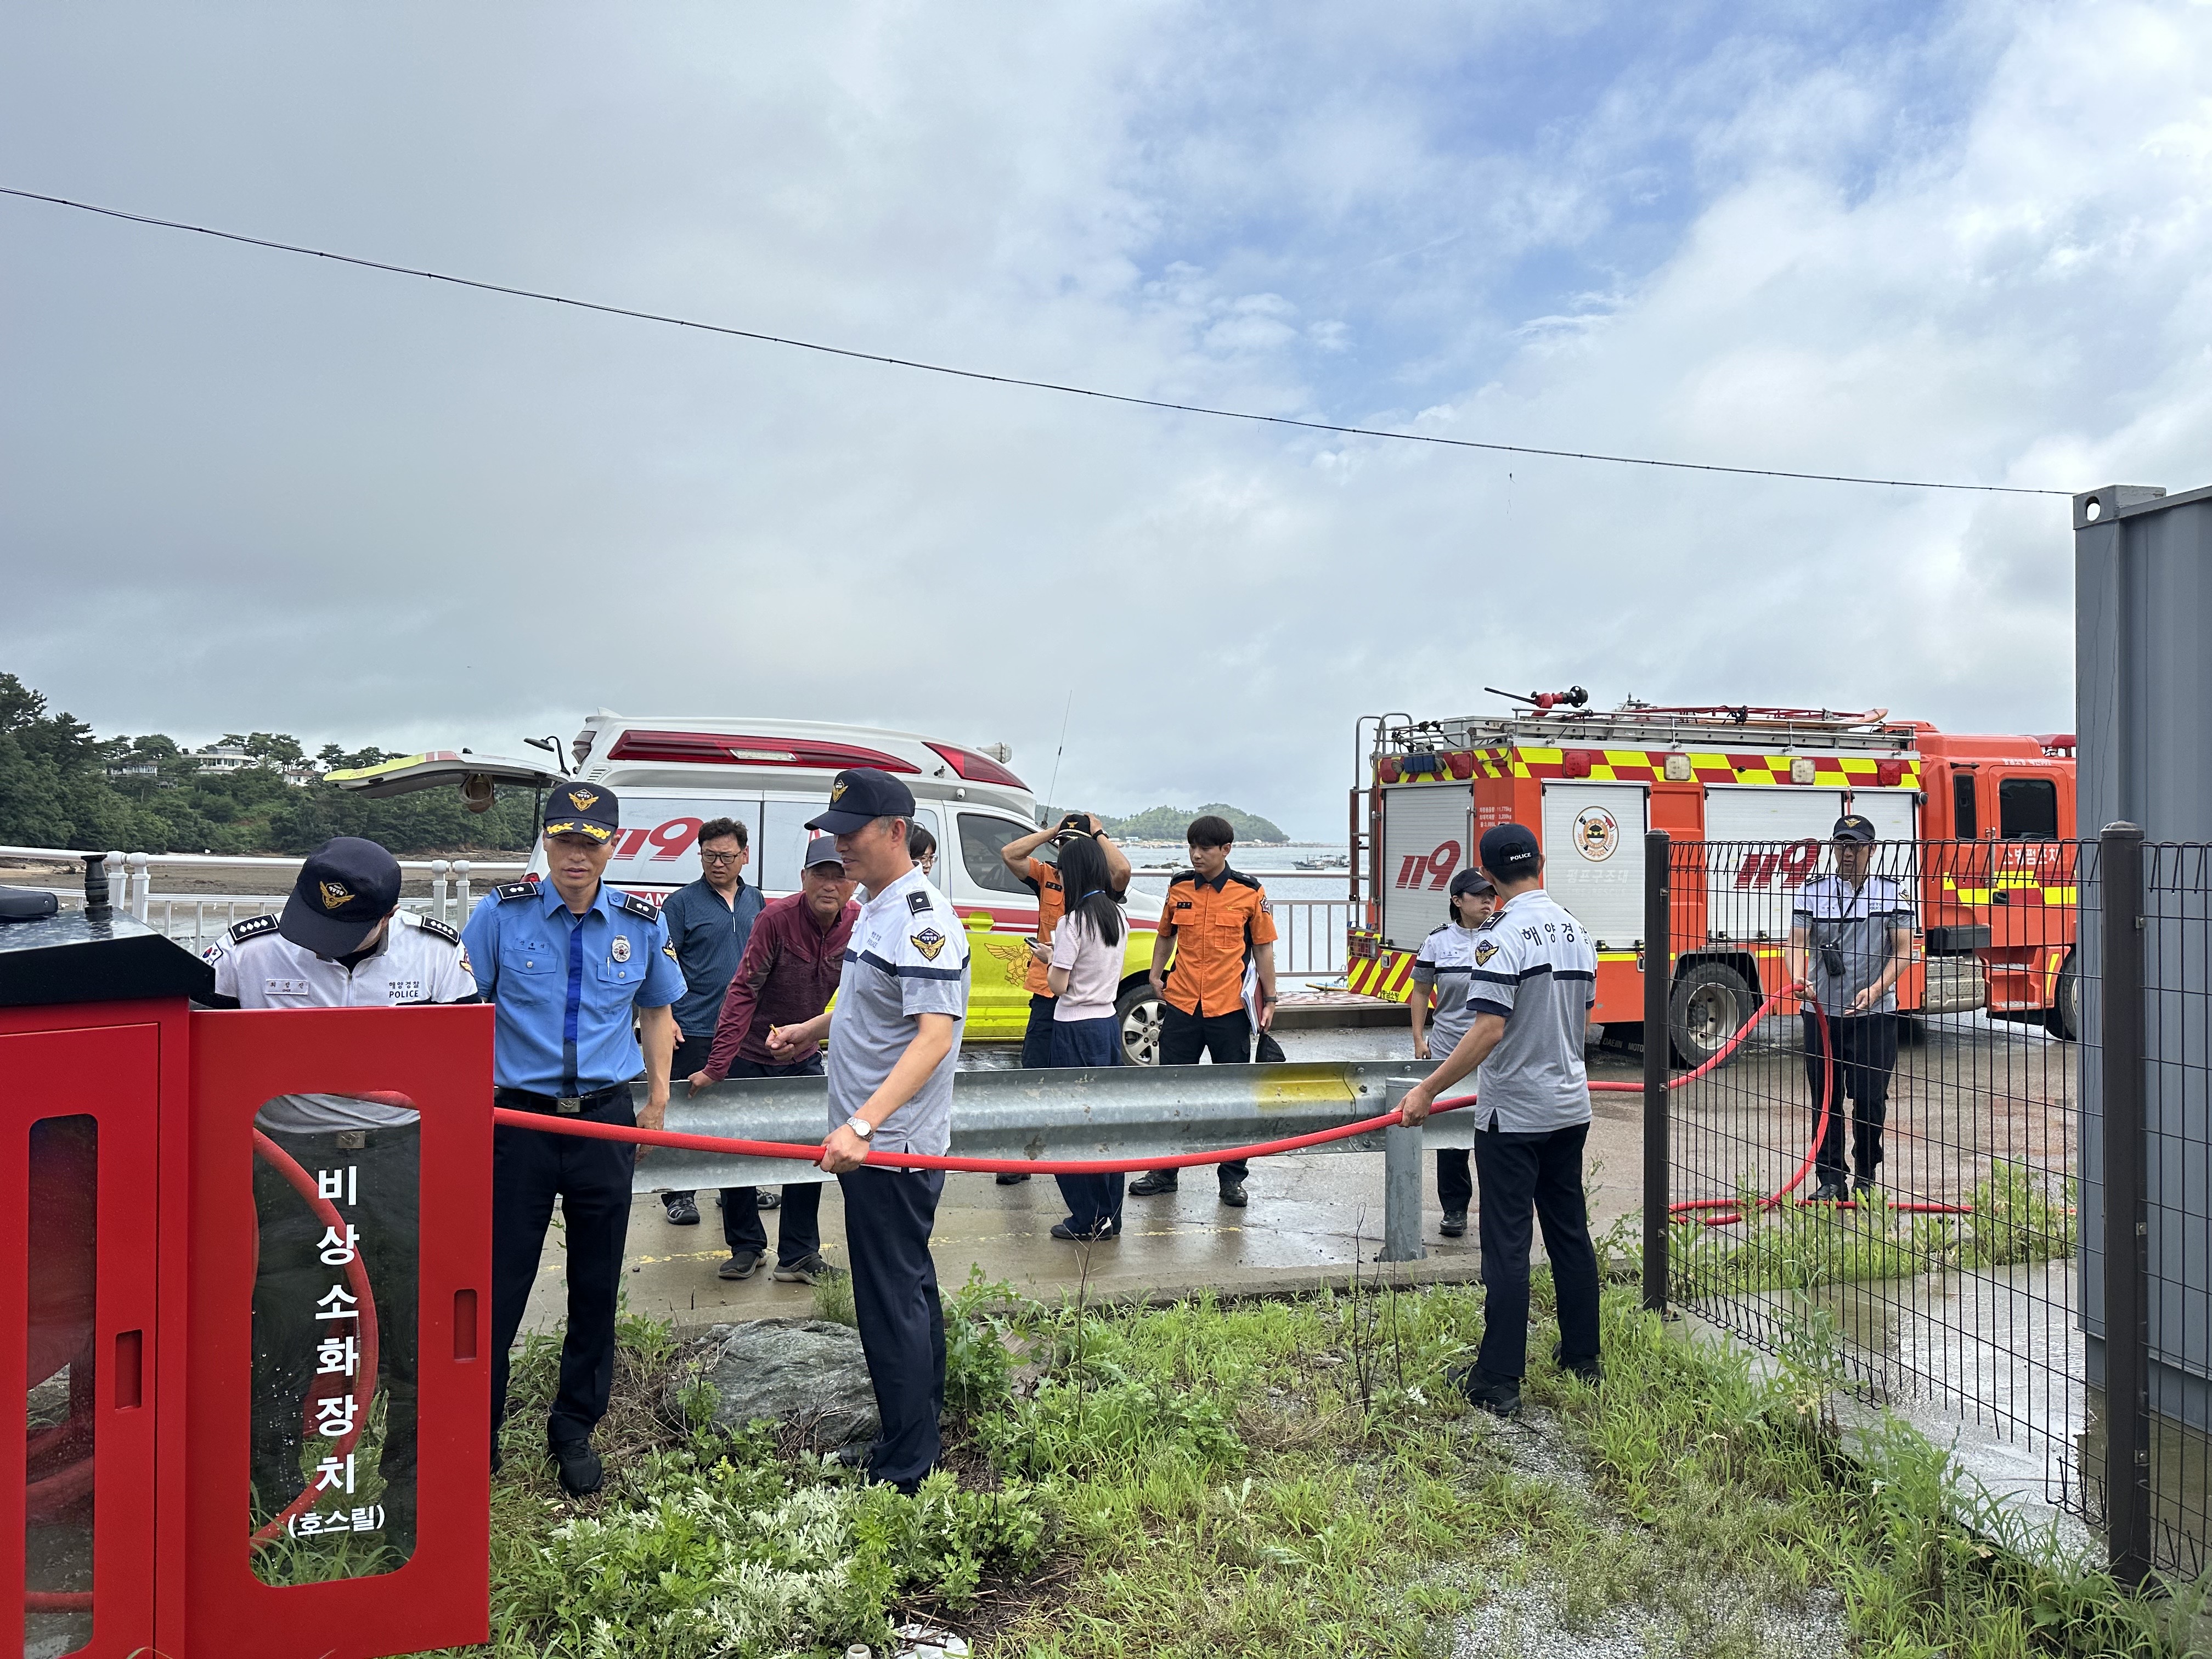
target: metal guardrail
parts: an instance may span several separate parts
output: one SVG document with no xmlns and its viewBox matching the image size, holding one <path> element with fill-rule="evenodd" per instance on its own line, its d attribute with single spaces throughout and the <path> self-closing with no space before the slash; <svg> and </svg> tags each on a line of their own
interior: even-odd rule
<svg viewBox="0 0 2212 1659">
<path fill-rule="evenodd" d="M 1136 1160 L 1196 1152 L 1305 1134 L 1377 1115 L 1431 1068 L 1424 1061 L 1301 1062 L 1234 1066 L 1119 1067 L 959 1073 L 953 1089 L 951 1154 L 994 1158 Z M 829 1129 L 826 1079 L 803 1078 L 731 1080 L 688 1098 L 679 1079 L 665 1124 L 672 1132 L 810 1146 L 820 1143 Z M 1306 1149 L 1321 1152 L 1385 1152 L 1382 1261 L 1421 1259 L 1422 1149 L 1473 1146 L 1475 1113 L 1443 1113 L 1419 1127 L 1363 1134 Z M 811 1163 L 769 1158 L 729 1157 L 663 1147 L 638 1160 L 633 1191 L 822 1182 L 832 1179 Z M 632 1094 L 641 1107 L 646 1085 L 636 1084 Z"/>
</svg>

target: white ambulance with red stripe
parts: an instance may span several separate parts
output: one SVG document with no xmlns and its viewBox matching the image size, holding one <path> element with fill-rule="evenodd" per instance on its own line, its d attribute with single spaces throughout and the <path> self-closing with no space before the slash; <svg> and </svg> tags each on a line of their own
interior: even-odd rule
<svg viewBox="0 0 2212 1659">
<path fill-rule="evenodd" d="M 770 897 L 797 890 L 807 820 L 824 811 L 832 777 L 847 767 L 877 767 L 902 779 L 917 798 L 916 820 L 936 837 L 939 851 L 932 878 L 961 911 L 968 927 L 973 972 L 965 1041 L 1018 1041 L 1026 1024 L 1028 947 L 1038 927 L 1037 896 L 1003 865 L 999 849 L 1036 828 L 1036 800 L 1001 748 L 988 751 L 906 732 L 823 723 L 697 716 L 632 717 L 602 710 L 590 716 L 570 744 L 570 767 L 443 750 L 329 775 L 337 785 L 378 795 L 456 784 L 470 799 L 489 805 L 495 783 L 544 789 L 568 776 L 611 787 L 620 799 L 622 826 L 605 879 L 656 901 L 701 875 L 696 842 L 702 822 L 725 817 L 746 823 L 751 861 L 745 876 Z M 1159 901 L 1132 892 L 1121 1000 L 1125 1054 L 1132 1063 L 1149 1062 L 1156 1048 L 1159 1012 L 1147 979 Z"/>
<path fill-rule="evenodd" d="M 1869 817 L 1884 842 L 1923 843 L 1888 854 L 1916 882 L 1917 950 L 1898 988 L 1899 1009 L 1923 1015 L 1984 1011 L 1995 1018 L 2041 1022 L 2063 1038 L 2075 1035 L 2080 1000 L 2074 969 L 2075 768 L 2072 736 L 1953 735 L 1887 714 L 1743 707 L 1588 708 L 1583 690 L 1528 696 L 1510 714 L 1419 720 L 1402 714 L 1367 717 L 1360 725 L 1364 775 L 1352 791 L 1352 870 L 1348 989 L 1402 1002 L 1420 940 L 1444 919 L 1448 884 L 1490 824 L 1516 822 L 1535 831 L 1547 853 L 1546 888 L 1590 931 L 1600 955 L 1597 1020 L 1612 1028 L 1642 1024 L 1645 832 L 1713 845 L 1703 857 L 1728 864 L 1675 882 L 1669 1006 L 1675 1048 L 1686 1060 L 1703 1060 L 1778 989 L 1794 892 L 1820 869 L 1833 823 L 1848 811 Z"/>
</svg>

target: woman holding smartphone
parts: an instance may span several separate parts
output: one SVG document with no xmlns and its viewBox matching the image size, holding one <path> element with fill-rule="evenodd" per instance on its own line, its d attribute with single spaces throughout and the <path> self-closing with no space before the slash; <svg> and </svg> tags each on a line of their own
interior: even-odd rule
<svg viewBox="0 0 2212 1659">
<path fill-rule="evenodd" d="M 1061 841 L 1057 865 L 1066 908 L 1052 936 L 1048 979 L 1054 1003 L 1050 1038 L 1050 1065 L 1055 1067 L 1114 1066 L 1119 1063 L 1119 1024 L 1115 1011 L 1123 954 L 1123 919 L 1104 853 L 1092 836 L 1073 833 Z M 1055 1177 L 1072 1214 L 1050 1230 L 1054 1237 L 1069 1240 L 1098 1240 L 1119 1236 L 1125 1176 L 1116 1174 Z"/>
<path fill-rule="evenodd" d="M 1489 878 L 1477 867 L 1461 871 L 1451 881 L 1448 902 L 1450 920 L 1431 933 L 1420 946 L 1412 970 L 1412 991 L 1409 1001 L 1414 1058 L 1441 1060 L 1450 1054 L 1474 1021 L 1468 1005 L 1470 975 L 1477 963 L 1478 933 L 1496 909 L 1497 897 Z M 1441 1235 L 1457 1238 L 1464 1235 L 1474 1187 L 1468 1150 L 1439 1148 L 1436 1154 Z M 1428 1018 L 1432 998 L 1435 1015 L 1432 1028 Z"/>
</svg>

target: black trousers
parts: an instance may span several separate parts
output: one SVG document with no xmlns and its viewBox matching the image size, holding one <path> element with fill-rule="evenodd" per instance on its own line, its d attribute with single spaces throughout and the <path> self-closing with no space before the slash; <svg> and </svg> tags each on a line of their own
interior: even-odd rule
<svg viewBox="0 0 2212 1659">
<path fill-rule="evenodd" d="M 324 1439 L 306 1421 L 311 1401 L 343 1401 L 357 1383 L 360 1330 L 359 1321 L 318 1321 L 318 1302 L 334 1284 L 349 1285 L 345 1266 L 324 1263 L 325 1224 L 278 1171 L 257 1158 L 252 1173 L 258 1226 L 258 1265 L 252 1297 L 251 1468 L 257 1508 L 264 1517 L 281 1512 L 304 1488 L 301 1451 L 308 1438 Z M 386 1543 L 403 1557 L 411 1549 L 416 1510 L 416 1451 L 420 1128 L 411 1125 L 358 1132 L 358 1146 L 341 1146 L 338 1132 L 264 1131 L 313 1179 L 327 1171 L 343 1184 L 330 1203 L 358 1235 L 356 1243 L 374 1297 L 380 1389 L 386 1401 L 385 1432 L 380 1462 Z M 334 1493 L 349 1507 L 368 1504 L 368 1498 Z M 356 1490 L 369 1465 L 365 1456 L 356 1456 Z M 338 1340 L 337 1352 L 322 1346 L 326 1337 Z M 317 1409 L 316 1421 L 330 1422 L 330 1413 Z"/>
<path fill-rule="evenodd" d="M 879 1436 L 868 1449 L 867 1469 L 872 1477 L 910 1492 L 933 1467 L 939 1455 L 945 1373 L 945 1340 L 938 1280 L 928 1243 L 945 1177 L 943 1170 L 909 1171 L 866 1166 L 838 1176 L 842 1192 L 857 1322 L 882 1423 Z"/>
<path fill-rule="evenodd" d="M 1020 1063 L 1023 1069 L 1044 1069 L 1051 1066 L 1051 1036 L 1057 999 L 1049 995 L 1031 994 L 1028 1018 L 1022 1044 Z"/>
<path fill-rule="evenodd" d="M 1480 1188 L 1480 1234 L 1482 1280 L 1486 1289 L 1485 1328 L 1476 1362 L 1486 1377 L 1516 1381 L 1526 1374 L 1532 1212 L 1540 1224 L 1553 1274 L 1563 1362 L 1595 1360 L 1599 1352 L 1599 1281 L 1594 1248 L 1589 1233 L 1583 1188 L 1583 1151 L 1589 1127 L 1586 1123 L 1527 1139 L 1478 1130 L 1473 1155 Z"/>
<path fill-rule="evenodd" d="M 1468 1150 L 1441 1147 L 1435 1154 L 1439 1208 L 1447 1212 L 1464 1213 L 1470 1206 L 1474 1189 Z"/>
<path fill-rule="evenodd" d="M 1252 1026 L 1248 1012 L 1241 1006 L 1231 1013 L 1211 1016 L 1188 1013 L 1165 1004 L 1159 1054 L 1161 1065 L 1197 1065 L 1204 1054 L 1210 1054 L 1214 1065 L 1251 1063 Z M 1224 1185 L 1246 1180 L 1249 1164 L 1242 1159 L 1218 1165 L 1218 1182 Z M 1153 1172 L 1173 1176 L 1176 1170 Z"/>
<path fill-rule="evenodd" d="M 714 1032 L 711 1030 L 701 1036 L 679 1035 L 679 1040 L 672 1058 L 671 1071 L 672 1096 L 683 1086 L 690 1075 L 704 1067 L 711 1054 Z M 696 1200 L 696 1189 L 663 1189 L 659 1194 L 665 1205 L 678 1199 Z"/>
<path fill-rule="evenodd" d="M 1837 1100 L 1831 1102 L 1826 1127 L 1814 1158 L 1817 1180 L 1842 1182 L 1849 1173 L 1844 1162 L 1844 1098 L 1850 1099 L 1853 1165 L 1858 1176 L 1871 1182 L 1883 1159 L 1881 1136 L 1886 1121 L 1887 1094 L 1898 1057 L 1898 1025 L 1895 1013 L 1881 1013 L 1827 1018 L 1826 1027 L 1834 1050 Z M 1826 1068 L 1818 1020 L 1811 1011 L 1802 1013 L 1811 1114 L 1817 1125 L 1826 1085 Z"/>
<path fill-rule="evenodd" d="M 635 1149 L 629 1143 L 597 1140 L 501 1126 L 495 1128 L 493 1197 L 493 1430 L 495 1440 L 506 1413 L 510 1353 L 538 1271 L 543 1244 L 556 1197 L 561 1201 L 565 1227 L 568 1316 L 556 1397 L 549 1416 L 548 1443 L 559 1447 L 585 1441 L 607 1408 L 614 1361 L 616 1317 L 630 1203 Z M 582 1121 L 635 1127 L 631 1101 L 626 1089 L 607 1103 L 584 1114 Z M 495 1100 L 504 1105 L 506 1091 L 495 1091 Z"/>
<path fill-rule="evenodd" d="M 821 1243 L 818 1216 L 821 1183 L 807 1182 L 781 1186 L 776 1260 L 779 1267 L 792 1267 L 820 1255 Z M 733 1252 L 764 1253 L 769 1243 L 758 1207 L 758 1189 L 750 1186 L 721 1188 L 721 1213 L 725 1244 Z M 734 1058 L 727 1075 L 732 1079 L 823 1075 L 823 1060 L 817 1054 L 792 1065 L 781 1066 Z"/>
</svg>

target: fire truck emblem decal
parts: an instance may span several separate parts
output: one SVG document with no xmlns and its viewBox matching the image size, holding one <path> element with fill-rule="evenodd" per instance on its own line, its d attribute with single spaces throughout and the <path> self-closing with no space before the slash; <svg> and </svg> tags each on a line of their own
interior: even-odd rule
<svg viewBox="0 0 2212 1659">
<path fill-rule="evenodd" d="M 1619 822 L 1610 811 L 1601 806 L 1585 807 L 1577 817 L 1574 824 L 1574 843 L 1577 850 L 1587 861 L 1603 862 L 1613 854 L 1620 844 Z"/>
</svg>

